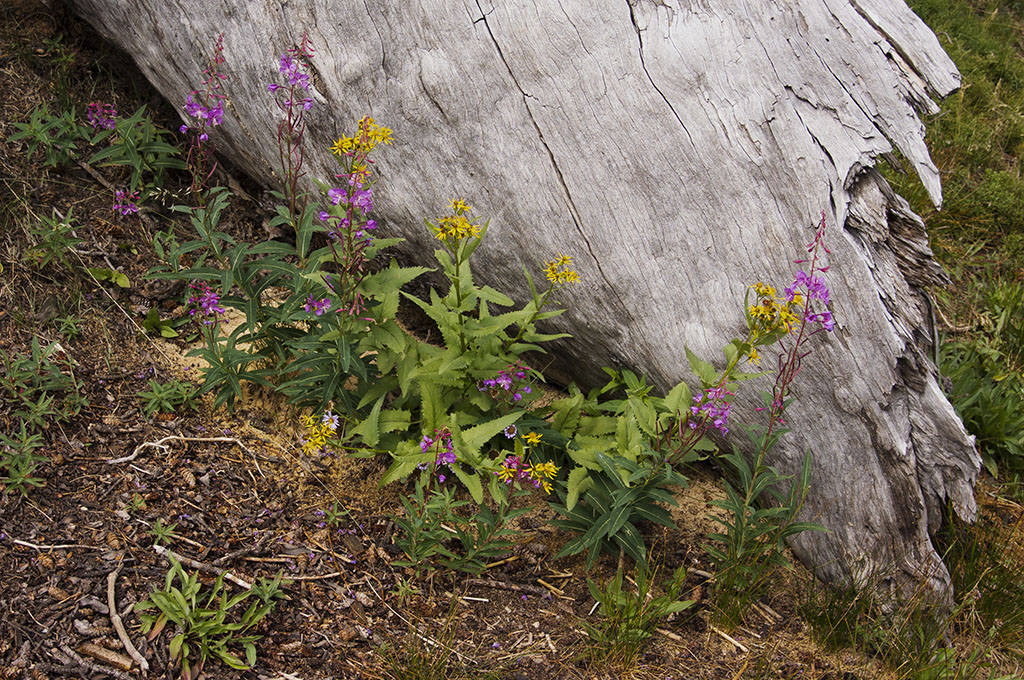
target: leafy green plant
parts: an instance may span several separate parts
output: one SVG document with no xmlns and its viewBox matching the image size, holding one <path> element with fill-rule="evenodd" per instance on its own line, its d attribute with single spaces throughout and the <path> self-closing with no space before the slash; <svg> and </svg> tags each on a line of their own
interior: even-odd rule
<svg viewBox="0 0 1024 680">
<path fill-rule="evenodd" d="M 29 432 L 42 432 L 52 422 L 64 421 L 76 416 L 88 402 L 74 376 L 72 363 L 58 348 L 57 342 L 44 346 L 34 336 L 29 355 L 9 354 L 0 348 L 0 393 L 6 397 L 0 404 L 0 416 L 13 418 L 26 426 Z"/>
<path fill-rule="evenodd" d="M 24 422 L 21 422 L 19 432 L 10 436 L 0 433 L 0 482 L 4 492 L 17 491 L 26 496 L 29 489 L 43 485 L 43 479 L 32 476 L 39 465 L 48 461 L 48 458 L 34 452 L 43 446 L 42 436 L 37 433 L 29 433 Z"/>
<path fill-rule="evenodd" d="M 81 330 L 82 319 L 76 316 L 70 315 L 56 318 L 54 321 L 59 334 L 66 339 L 72 339 L 81 334 Z"/>
<path fill-rule="evenodd" d="M 279 599 L 287 599 L 281 591 L 282 577 L 280 571 L 274 579 L 261 579 L 260 585 L 229 598 L 223 586 L 224 574 L 219 575 L 210 589 L 204 589 L 197 573 L 187 574 L 172 556 L 171 567 L 166 576 L 164 589 L 151 591 L 150 598 L 134 605 L 142 624 L 142 631 L 151 640 L 160 634 L 169 622 L 175 624 L 176 631 L 169 648 L 171 659 L 181 664 L 183 680 L 195 680 L 200 676 L 207 661 L 212 658 L 238 670 L 250 670 L 256 662 L 255 642 L 262 636 L 250 633 L 272 610 Z M 233 653 L 231 648 L 240 646 L 244 649 L 245 662 Z M 257 598 L 241 614 L 237 609 L 253 596 Z"/>
<path fill-rule="evenodd" d="M 165 338 L 171 338 L 178 337 L 179 333 L 174 328 L 175 322 L 168 319 L 161 319 L 159 312 L 156 307 L 151 307 L 148 312 L 142 323 L 143 329 L 149 333 L 155 334 Z"/>
<path fill-rule="evenodd" d="M 467 501 L 455 501 L 454 490 L 451 486 L 431 490 L 429 497 L 425 493 L 426 483 L 417 483 L 412 497 L 403 496 L 401 500 L 405 513 L 391 517 L 401 531 L 401 535 L 396 535 L 395 542 L 408 559 L 396 561 L 395 566 L 412 568 L 417 579 L 437 568 L 435 560 L 441 558 L 454 559 L 455 555 L 444 544 L 454 536 L 444 527 L 453 523 L 455 509 L 467 505 Z"/>
<path fill-rule="evenodd" d="M 677 505 L 669 488 L 686 486 L 687 479 L 670 465 L 664 464 L 652 474 L 652 468 L 620 456 L 613 458 L 598 451 L 594 456 L 600 474 L 591 474 L 582 495 L 582 502 L 571 503 L 567 493 L 559 489 L 558 495 L 561 502 L 551 506 L 565 517 L 551 522 L 556 526 L 579 534 L 567 543 L 557 556 L 573 555 L 586 550 L 588 567 L 592 567 L 601 552 L 620 549 L 638 563 L 646 562 L 646 547 L 637 523 L 644 520 L 670 527 L 675 526 L 670 514 L 662 505 Z M 570 484 L 575 480 L 570 476 Z"/>
<path fill-rule="evenodd" d="M 70 208 L 66 217 L 61 216 L 54 207 L 50 217 L 40 216 L 40 224 L 29 227 L 29 238 L 34 244 L 27 249 L 24 255 L 24 259 L 33 263 L 37 268 L 41 269 L 46 267 L 55 261 L 69 269 L 73 269 L 73 263 L 69 258 L 69 251 L 85 241 L 75 235 L 75 228 L 72 222 L 72 212 Z"/>
<path fill-rule="evenodd" d="M 96 268 L 86 268 L 90 275 L 100 282 L 111 282 L 123 289 L 130 288 L 131 284 L 128 276 L 121 272 L 107 268 L 98 267 Z"/>
<path fill-rule="evenodd" d="M 644 565 L 638 567 L 635 573 L 636 593 L 623 587 L 623 572 L 620 566 L 613 578 L 602 587 L 588 578 L 588 587 L 592 596 L 599 605 L 600 620 L 596 625 L 584 620 L 582 625 L 590 640 L 587 652 L 594 661 L 628 667 L 633 665 L 641 649 L 657 627 L 668 617 L 693 607 L 694 601 L 678 599 L 685 584 L 687 573 L 685 567 L 679 567 L 666 584 L 662 594 L 654 596 L 652 591 L 656 585 L 657 573 Z"/>
<path fill-rule="evenodd" d="M 158 518 L 151 527 L 149 533 L 154 539 L 154 545 L 161 545 L 159 544 L 170 545 L 178 537 L 174 530 L 177 524 L 171 524 L 168 526 L 163 525 L 162 520 Z"/>
<path fill-rule="evenodd" d="M 17 131 L 7 139 L 12 142 L 24 142 L 28 148 L 28 154 L 32 155 L 38 150 L 42 150 L 44 157 L 44 164 L 49 167 L 65 167 L 73 161 L 78 152 L 77 143 L 90 140 L 90 129 L 81 124 L 73 107 L 59 114 L 51 114 L 45 105 L 33 110 L 28 121 L 24 123 L 12 122 L 13 126 Z"/>
<path fill-rule="evenodd" d="M 815 523 L 796 521 L 810 487 L 811 458 L 808 451 L 798 479 L 791 479 L 765 463 L 765 457 L 774 445 L 774 440 L 766 441 L 766 437 L 778 438 L 788 430 L 780 429 L 768 434 L 751 427 L 747 432 L 760 451 L 752 467 L 740 451 L 722 455 L 721 460 L 729 466 L 736 475 L 735 483 L 726 482 L 727 499 L 710 502 L 727 512 L 724 518 L 714 517 L 715 521 L 722 525 L 723 531 L 708 536 L 715 543 L 705 547 L 715 566 L 715 592 L 716 614 L 719 620 L 730 627 L 738 624 L 752 603 L 764 594 L 772 568 L 790 566 L 784 555 L 784 540 L 803 531 L 824 531 L 823 527 Z M 784 493 L 778 490 L 788 482 L 790 488 Z M 769 397 L 765 407 L 770 408 Z"/>
<path fill-rule="evenodd" d="M 402 532 L 394 539 L 408 559 L 393 562 L 398 566 L 413 568 L 417 579 L 439 567 L 474 574 L 483 572 L 488 561 L 501 555 L 515 544 L 511 539 L 518 534 L 506 524 L 529 509 L 509 510 L 507 504 L 499 504 L 497 511 L 481 505 L 468 517 L 456 511 L 469 505 L 468 501 L 454 500 L 455 489 L 451 485 L 431 487 L 425 474 L 417 483 L 412 497 L 401 497 L 405 515 L 396 515 L 392 519 Z M 448 545 L 457 542 L 459 547 Z"/>
<path fill-rule="evenodd" d="M 181 150 L 169 141 L 170 133 L 155 124 L 146 111 L 144 105 L 129 116 L 116 117 L 112 128 L 101 129 L 90 141 L 94 146 L 109 142 L 90 156 L 87 162 L 98 167 L 124 167 L 131 171 L 128 185 L 128 192 L 142 191 L 143 200 L 151 192 L 164 188 L 166 171 L 171 169 L 184 170 L 187 166 L 181 156 Z"/>
<path fill-rule="evenodd" d="M 1002 352 L 986 343 L 978 342 L 957 342 L 942 344 L 942 370 L 949 380 L 949 398 L 968 431 L 975 436 L 986 469 L 995 477 L 1001 464 L 1009 470 L 1019 470 L 1024 463 L 1024 381 L 1020 374 L 1005 372 L 1005 357 Z"/>
<path fill-rule="evenodd" d="M 190 407 L 196 409 L 196 397 L 198 393 L 198 389 L 188 382 L 175 379 L 162 383 L 149 379 L 149 390 L 138 392 L 138 397 L 145 402 L 143 409 L 146 416 L 151 417 L 155 412 L 168 413 L 173 413 L 182 407 Z"/>
</svg>

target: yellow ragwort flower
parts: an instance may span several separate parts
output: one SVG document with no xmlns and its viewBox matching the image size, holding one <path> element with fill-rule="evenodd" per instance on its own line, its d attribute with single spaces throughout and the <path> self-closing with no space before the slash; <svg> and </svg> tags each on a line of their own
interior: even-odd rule
<svg viewBox="0 0 1024 680">
<path fill-rule="evenodd" d="M 471 237 L 475 238 L 480 236 L 481 230 L 480 226 L 470 221 L 465 214 L 472 209 L 461 199 L 453 199 L 451 206 L 454 214 L 441 217 L 437 221 L 437 225 L 431 225 L 438 240 L 459 240 Z"/>
<path fill-rule="evenodd" d="M 343 136 L 334 142 L 330 149 L 333 154 L 338 156 L 347 155 L 351 156 L 357 153 L 368 154 L 379 144 L 389 145 L 392 141 L 392 129 L 377 125 L 372 117 L 367 116 L 359 121 L 357 134 L 353 137 Z"/>
<path fill-rule="evenodd" d="M 545 478 L 552 479 L 557 475 L 558 469 L 556 465 L 551 461 L 547 461 L 539 464 L 531 464 L 530 473 L 531 477 L 538 480 L 541 480 Z"/>
<path fill-rule="evenodd" d="M 579 283 L 579 277 L 576 271 L 571 268 L 572 261 L 571 257 L 560 253 L 557 258 L 549 261 L 545 264 L 545 275 L 548 281 L 554 284 L 575 283 Z"/>
<path fill-rule="evenodd" d="M 533 432 L 529 432 L 523 436 L 524 441 L 531 445 L 536 445 L 540 443 L 543 435 Z"/>
</svg>

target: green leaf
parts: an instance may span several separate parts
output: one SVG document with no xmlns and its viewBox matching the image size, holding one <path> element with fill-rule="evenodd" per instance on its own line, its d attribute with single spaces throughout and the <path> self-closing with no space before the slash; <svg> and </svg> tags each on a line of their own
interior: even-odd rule
<svg viewBox="0 0 1024 680">
<path fill-rule="evenodd" d="M 386 395 L 379 398 L 375 403 L 369 415 L 358 424 L 352 431 L 352 435 L 361 437 L 364 444 L 371 448 L 376 447 L 379 442 L 380 435 L 379 422 L 380 412 Z"/>
<path fill-rule="evenodd" d="M 588 468 L 580 466 L 573 469 L 568 475 L 567 482 L 566 511 L 571 511 L 575 506 L 578 501 L 579 496 L 589 490 L 593 485 L 593 481 L 590 477 Z"/>
<path fill-rule="evenodd" d="M 711 364 L 699 358 L 686 346 L 685 351 L 691 369 L 701 382 L 704 387 L 711 387 L 717 383 L 718 377 L 717 373 Z"/>
<path fill-rule="evenodd" d="M 671 389 L 664 399 L 664 405 L 669 412 L 675 414 L 686 413 L 689 408 L 692 404 L 692 396 L 688 386 L 685 382 L 681 382 Z"/>
<path fill-rule="evenodd" d="M 520 419 L 526 413 L 522 411 L 516 411 L 500 418 L 479 424 L 461 432 L 462 443 L 466 448 L 462 451 L 457 451 L 458 454 L 464 454 L 468 460 L 478 459 L 480 450 L 485 443 L 506 429 Z"/>
<path fill-rule="evenodd" d="M 469 491 L 474 501 L 478 504 L 483 503 L 483 492 L 481 480 L 477 473 L 466 473 L 458 463 L 450 465 L 456 476 L 466 487 Z"/>
</svg>

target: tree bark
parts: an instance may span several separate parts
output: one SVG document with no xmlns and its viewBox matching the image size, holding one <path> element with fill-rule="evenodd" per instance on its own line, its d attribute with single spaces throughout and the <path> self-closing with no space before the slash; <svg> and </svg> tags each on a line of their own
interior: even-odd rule
<svg viewBox="0 0 1024 680">
<path fill-rule="evenodd" d="M 421 218 L 438 213 L 452 196 L 463 196 L 491 221 L 487 241 L 476 253 L 478 278 L 503 290 L 522 289 L 521 269 L 561 251 L 574 257 L 586 285 L 566 289 L 561 298 L 570 311 L 557 322 L 576 337 L 558 346 L 553 370 L 586 383 L 599 377 L 601 365 L 631 367 L 663 387 L 687 376 L 684 343 L 708 359 L 743 328 L 741 305 L 746 286 L 760 280 L 786 286 L 823 209 L 827 212 L 835 333 L 819 336 L 798 380 L 787 434 L 770 462 L 793 473 L 808 448 L 814 454 L 813 487 L 804 515 L 828 526 L 830 533 L 804 533 L 791 543 L 797 555 L 830 582 L 850 582 L 884 574 L 883 585 L 908 593 L 923 583 L 941 602 L 950 603 L 950 578 L 929 540 L 948 502 L 961 518 L 972 519 L 979 457 L 936 380 L 926 287 L 946 281 L 931 254 L 924 225 L 873 167 L 879 155 L 897 149 L 915 169 L 936 205 L 941 202 L 940 178 L 925 146 L 920 113 L 936 111 L 933 99 L 957 88 L 960 76 L 934 36 L 900 0 L 565 0 L 368 0 L 358 3 L 257 0 L 68 0 L 73 9 L 126 51 L 167 99 L 178 103 L 199 84 L 216 36 L 223 31 L 231 114 L 216 132 L 219 151 L 258 180 L 275 185 L 277 111 L 265 88 L 275 79 L 278 56 L 307 30 L 316 52 L 307 137 L 310 175 L 329 180 L 334 166 L 327 146 L 367 113 L 395 130 L 396 144 L 380 156 L 377 214 L 386 231 L 408 238 L 411 257 L 433 250 Z M 741 396 L 734 411 L 755 419 L 753 396 Z"/>
</svg>

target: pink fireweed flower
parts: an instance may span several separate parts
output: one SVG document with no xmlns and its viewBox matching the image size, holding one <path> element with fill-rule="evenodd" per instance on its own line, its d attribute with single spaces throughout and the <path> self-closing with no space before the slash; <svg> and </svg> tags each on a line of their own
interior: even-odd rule
<svg viewBox="0 0 1024 680">
<path fill-rule="evenodd" d="M 478 390 L 482 392 L 489 392 L 494 399 L 511 404 L 517 404 L 527 395 L 532 394 L 532 388 L 527 382 L 529 367 L 518 362 L 508 366 L 504 369 L 499 371 L 495 377 L 483 380 L 478 383 Z"/>
<path fill-rule="evenodd" d="M 725 401 L 726 396 L 734 396 L 722 386 L 707 389 L 704 393 L 693 397 L 695 405 L 690 408 L 691 415 L 695 418 L 690 420 L 689 426 L 692 430 L 697 428 L 699 419 L 703 418 L 723 434 L 728 434 L 728 420 L 731 408 L 731 402 Z"/>
<path fill-rule="evenodd" d="M 331 306 L 331 302 L 329 298 L 317 299 L 310 293 L 304 306 L 305 312 L 314 312 L 316 316 L 321 316 L 326 311 L 330 310 Z"/>
<path fill-rule="evenodd" d="M 457 460 L 453 445 L 451 431 L 445 427 L 434 431 L 433 436 L 424 435 L 420 443 L 421 452 L 428 453 L 433 449 L 436 453 L 433 463 L 433 470 L 438 473 L 438 481 L 443 483 L 446 478 L 443 469 L 451 471 L 451 467 Z M 425 471 L 428 467 L 428 463 L 421 463 L 418 468 Z"/>
<path fill-rule="evenodd" d="M 187 303 L 193 307 L 188 314 L 195 319 L 198 314 L 204 325 L 212 325 L 219 322 L 226 311 L 224 307 L 220 305 L 218 293 L 209 287 L 205 281 L 198 281 L 188 286 L 194 290 Z"/>
<path fill-rule="evenodd" d="M 88 104 L 88 108 L 87 119 L 90 125 L 95 129 L 101 128 L 111 130 L 115 129 L 115 121 L 117 113 L 112 105 L 96 101 Z"/>
<path fill-rule="evenodd" d="M 124 190 L 116 190 L 113 208 L 114 211 L 119 213 L 124 216 L 138 212 L 138 208 L 135 202 L 139 199 L 139 195 L 138 191 L 130 193 Z"/>
</svg>

